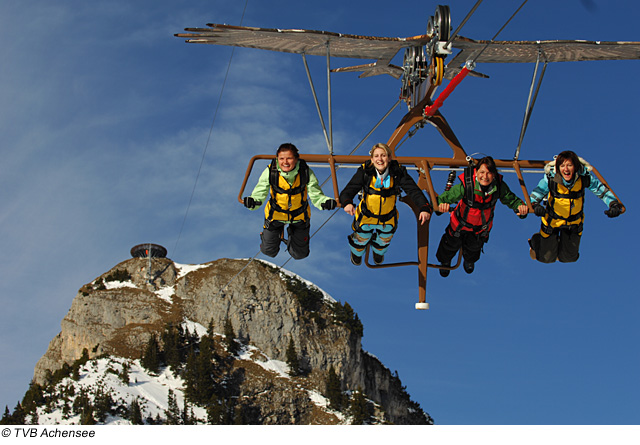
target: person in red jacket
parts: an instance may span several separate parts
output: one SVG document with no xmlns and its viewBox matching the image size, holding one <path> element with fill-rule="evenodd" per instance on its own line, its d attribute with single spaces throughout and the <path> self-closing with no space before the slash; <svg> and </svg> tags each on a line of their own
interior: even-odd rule
<svg viewBox="0 0 640 445">
<path fill-rule="evenodd" d="M 443 266 L 450 267 L 452 259 L 462 247 L 463 265 L 465 272 L 471 274 L 474 270 L 475 264 L 479 259 L 483 246 L 488 240 L 493 221 L 495 206 L 498 199 L 505 205 L 513 210 L 522 218 L 526 217 L 528 210 L 526 204 L 511 191 L 498 172 L 495 162 L 492 157 L 487 156 L 479 160 L 475 168 L 468 167 L 459 177 L 462 183 L 454 186 L 448 191 L 438 196 L 438 212 L 450 212 L 450 204 L 458 202 L 450 217 L 450 223 L 445 230 L 437 250 L 436 257 Z M 440 269 L 441 276 L 445 277 L 449 275 L 449 269 Z"/>
</svg>

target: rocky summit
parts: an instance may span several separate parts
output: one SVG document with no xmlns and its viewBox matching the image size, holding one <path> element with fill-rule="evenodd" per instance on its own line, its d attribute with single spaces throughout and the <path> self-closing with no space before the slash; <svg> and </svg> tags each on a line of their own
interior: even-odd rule
<svg viewBox="0 0 640 445">
<path fill-rule="evenodd" d="M 176 389 L 184 406 L 190 402 L 193 423 L 213 423 L 213 407 L 235 407 L 235 423 L 268 424 L 331 424 L 358 423 L 381 424 L 431 424 L 432 420 L 406 392 L 399 379 L 375 357 L 361 348 L 363 326 L 349 304 L 336 301 L 316 286 L 296 275 L 260 260 L 221 259 L 201 265 L 182 265 L 165 258 L 132 258 L 117 265 L 79 290 L 61 324 L 61 332 L 51 341 L 48 349 L 36 366 L 30 390 L 48 388 L 46 395 L 25 397 L 22 408 L 42 420 L 44 411 L 34 411 L 34 400 L 48 400 L 48 414 L 55 410 L 51 385 L 62 380 L 51 378 L 64 369 L 76 369 L 64 378 L 82 380 L 77 363 L 108 359 L 131 364 L 117 372 L 125 374 L 125 386 L 131 385 L 130 369 L 143 369 L 144 363 L 149 363 L 150 345 L 157 344 L 161 367 L 149 376 L 169 372 L 182 382 Z M 190 341 L 189 356 L 180 363 L 170 361 L 169 344 L 174 342 L 166 332 L 176 326 L 185 338 L 196 335 L 200 340 L 183 341 L 182 352 Z M 214 389 L 209 392 L 193 382 L 196 366 L 205 366 Z M 153 421 L 160 424 L 170 418 L 170 410 L 159 409 Z M 195 366 L 197 354 L 203 355 L 206 332 L 208 336 L 206 364 Z M 267 362 L 280 364 L 285 373 L 266 366 Z M 118 418 L 118 410 L 111 410 L 109 419 Z M 119 411 L 121 418 L 131 408 L 126 406 Z M 135 403 L 123 396 L 124 405 Z M 147 400 L 147 414 L 154 413 Z M 74 421 L 69 407 L 66 418 Z M 169 407 L 176 401 L 165 400 Z M 136 385 L 143 384 L 136 376 Z"/>
</svg>

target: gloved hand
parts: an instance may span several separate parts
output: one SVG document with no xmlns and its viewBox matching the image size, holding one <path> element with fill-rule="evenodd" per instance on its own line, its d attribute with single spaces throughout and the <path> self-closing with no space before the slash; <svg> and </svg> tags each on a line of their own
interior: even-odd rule
<svg viewBox="0 0 640 445">
<path fill-rule="evenodd" d="M 607 216 L 611 218 L 618 217 L 622 212 L 623 207 L 622 206 L 620 202 L 616 200 L 615 200 L 610 203 L 609 208 L 609 209 L 604 211 L 604 212 Z"/>
<path fill-rule="evenodd" d="M 249 209 L 253 209 L 259 206 L 263 203 L 255 200 L 250 196 L 243 198 L 243 203 L 245 207 Z"/>
<path fill-rule="evenodd" d="M 337 204 L 337 203 L 334 199 L 330 199 L 321 204 L 321 208 L 324 210 L 332 210 L 336 208 Z"/>
<path fill-rule="evenodd" d="M 535 215 L 539 217 L 543 217 L 546 213 L 546 211 L 545 207 L 544 207 L 538 203 L 535 203 L 534 206 L 534 211 Z"/>
</svg>

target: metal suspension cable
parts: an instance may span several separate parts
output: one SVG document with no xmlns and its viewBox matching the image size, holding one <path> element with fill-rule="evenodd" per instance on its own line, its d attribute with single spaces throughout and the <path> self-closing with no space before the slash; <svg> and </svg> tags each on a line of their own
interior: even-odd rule
<svg viewBox="0 0 640 445">
<path fill-rule="evenodd" d="M 488 48 L 489 44 L 493 42 L 498 36 L 506 27 L 510 22 L 518 13 L 524 6 L 528 1 L 529 0 L 524 0 L 522 4 L 520 6 L 505 23 L 492 38 L 477 55 L 473 58 L 473 62 L 478 59 L 483 52 Z"/>
<path fill-rule="evenodd" d="M 518 160 L 524 137 L 533 110 L 541 85 L 548 63 L 545 56 L 544 65 L 539 80 L 537 77 L 538 68 L 540 63 L 541 51 L 539 51 L 534 71 L 527 103 L 525 110 L 525 113 L 519 139 L 514 156 L 514 160 Z M 536 89 L 534 94 L 534 86 L 536 79 L 538 80 Z"/>
<path fill-rule="evenodd" d="M 233 281 L 250 265 L 260 252 L 260 249 L 247 263 L 247 264 L 228 281 L 222 289 L 218 291 L 219 292 L 215 295 L 217 296 L 223 292 L 231 283 Z"/>
<path fill-rule="evenodd" d="M 479 7 L 483 0 L 478 0 L 474 6 L 463 20 L 458 27 L 451 36 L 447 42 L 446 41 L 445 47 L 449 47 L 451 44 L 456 38 L 461 29 L 466 23 L 470 18 L 476 10 Z"/>
<path fill-rule="evenodd" d="M 340 209 L 336 209 L 325 221 L 309 238 L 311 240 L 335 215 L 339 210 Z M 290 261 L 292 257 L 290 257 L 279 267 L 282 268 Z"/>
<path fill-rule="evenodd" d="M 186 221 L 193 199 L 205 158 L 212 135 L 214 126 L 220 106 L 224 90 L 229 73 L 235 49 L 235 47 L 232 49 L 225 75 L 214 113 L 214 115 L 211 123 L 207 140 L 204 148 L 194 184 L 185 213 L 173 250 L 172 256 L 174 256 L 184 228 Z M 240 25 L 242 25 L 248 2 L 248 0 L 246 0 L 240 21 Z"/>
<path fill-rule="evenodd" d="M 387 112 L 378 122 L 356 146 L 349 154 L 350 155 L 354 153 L 369 137 L 382 123 L 392 112 L 397 106 L 401 103 L 402 99 L 398 99 L 398 100 Z"/>
</svg>

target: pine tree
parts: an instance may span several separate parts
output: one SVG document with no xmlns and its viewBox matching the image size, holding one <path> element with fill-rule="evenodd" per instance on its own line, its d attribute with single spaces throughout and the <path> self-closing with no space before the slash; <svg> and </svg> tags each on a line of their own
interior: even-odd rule
<svg viewBox="0 0 640 445">
<path fill-rule="evenodd" d="M 44 392 L 43 387 L 39 384 L 32 380 L 29 385 L 29 387 L 24 396 L 22 402 L 23 409 L 28 413 L 32 413 L 35 412 L 36 408 L 43 405 L 45 401 Z"/>
<path fill-rule="evenodd" d="M 329 370 L 326 382 L 326 395 L 329 400 L 329 404 L 330 408 L 339 411 L 343 408 L 343 394 L 341 388 L 341 382 L 334 369 L 333 364 Z"/>
<path fill-rule="evenodd" d="M 224 332 L 225 339 L 225 343 L 227 347 L 228 352 L 232 355 L 236 355 L 238 351 L 238 347 L 235 339 L 235 335 L 231 321 L 227 318 L 225 321 Z"/>
<path fill-rule="evenodd" d="M 125 385 L 129 386 L 130 382 L 129 368 L 129 364 L 125 362 L 125 363 L 122 364 L 122 370 L 119 376 L 121 380 Z"/>
<path fill-rule="evenodd" d="M 159 346 L 158 341 L 155 334 L 152 334 L 148 342 L 142 357 L 141 362 L 142 366 L 152 373 L 158 373 L 160 368 L 160 350 Z"/>
<path fill-rule="evenodd" d="M 169 389 L 168 392 L 168 409 L 164 412 L 167 417 L 167 424 L 172 425 L 176 425 L 180 424 L 181 419 L 181 415 L 179 407 L 178 407 L 176 398 L 173 390 Z"/>
<path fill-rule="evenodd" d="M 25 424 L 25 418 L 26 414 L 20 402 L 17 402 L 16 406 L 14 409 L 12 416 L 14 424 L 18 424 L 21 425 Z"/>
<path fill-rule="evenodd" d="M 198 355 L 195 351 L 191 351 L 188 356 L 185 368 L 182 376 L 185 382 L 185 386 L 184 395 L 195 403 L 198 403 L 197 399 L 200 392 L 199 388 L 200 384 L 200 379 L 198 373 L 197 359 Z"/>
<path fill-rule="evenodd" d="M 72 379 L 76 381 L 80 380 L 80 368 L 90 360 L 89 353 L 87 348 L 83 348 L 82 354 L 80 358 L 75 361 L 72 367 Z"/>
<path fill-rule="evenodd" d="M 93 411 L 94 411 L 92 406 L 88 405 L 89 406 L 85 406 L 85 408 L 82 413 L 80 423 L 83 425 L 95 425 L 96 421 L 93 415 Z"/>
<path fill-rule="evenodd" d="M 1 420 L 0 419 L 0 424 L 7 425 L 11 424 L 11 414 L 9 410 L 7 405 L 5 405 L 5 410 Z"/>
<path fill-rule="evenodd" d="M 166 364 L 174 371 L 178 371 L 182 363 L 182 353 L 184 350 L 184 333 L 181 326 L 175 327 L 172 325 L 168 325 L 163 333 L 162 337 L 165 360 Z"/>
<path fill-rule="evenodd" d="M 300 365 L 294 343 L 293 338 L 291 338 L 288 346 L 286 352 L 286 362 L 289 367 L 289 376 L 298 376 L 300 373 Z"/>
<path fill-rule="evenodd" d="M 185 382 L 185 396 L 193 403 L 203 405 L 207 404 L 217 388 L 215 376 L 214 349 L 215 345 L 212 337 L 205 335 L 202 339 L 199 346 L 199 351 L 190 353 L 185 370 L 184 376 Z"/>
<path fill-rule="evenodd" d="M 99 386 L 95 389 L 93 405 L 94 411 L 93 410 L 94 418 L 100 422 L 104 422 L 109 414 L 111 414 L 115 403 L 108 390 L 101 386 Z"/>
<path fill-rule="evenodd" d="M 182 424 L 185 425 L 193 425 L 193 416 L 190 412 L 190 408 L 186 399 L 185 397 L 183 405 L 182 418 Z"/>
<path fill-rule="evenodd" d="M 142 411 L 139 403 L 136 397 L 131 403 L 128 410 L 127 417 L 133 425 L 143 425 L 144 423 L 142 415 Z"/>
<path fill-rule="evenodd" d="M 207 406 L 207 423 L 213 425 L 217 425 L 221 424 L 220 420 L 222 417 L 222 407 L 217 395 L 214 394 L 211 398 Z"/>
<path fill-rule="evenodd" d="M 35 409 L 32 411 L 30 424 L 33 425 L 39 425 L 39 418 L 37 409 Z"/>
<path fill-rule="evenodd" d="M 236 425 L 243 425 L 245 424 L 243 410 L 242 405 L 237 405 L 234 411 L 233 420 L 233 424 Z"/>
<path fill-rule="evenodd" d="M 367 402 L 360 387 L 354 393 L 351 401 L 350 412 L 352 419 L 352 425 L 362 425 L 369 420 L 370 416 L 368 412 Z"/>
</svg>

